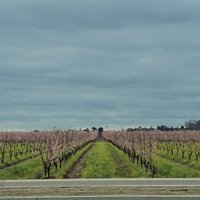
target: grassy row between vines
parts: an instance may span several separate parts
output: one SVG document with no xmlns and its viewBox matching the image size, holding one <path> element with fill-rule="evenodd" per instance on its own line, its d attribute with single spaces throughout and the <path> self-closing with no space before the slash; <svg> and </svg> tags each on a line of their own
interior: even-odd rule
<svg viewBox="0 0 200 200">
<path fill-rule="evenodd" d="M 145 171 L 140 169 L 134 163 L 130 162 L 129 158 L 121 151 L 115 147 L 110 143 L 101 141 L 96 143 L 93 149 L 89 152 L 87 161 L 86 166 L 83 170 L 82 173 L 82 178 L 114 178 L 133 177 L 145 177 L 146 175 Z"/>
<path fill-rule="evenodd" d="M 158 153 L 156 154 L 160 155 L 160 156 L 173 161 L 177 162 L 192 168 L 196 169 L 200 169 L 200 160 L 198 161 L 197 162 L 194 154 L 192 155 L 190 161 L 187 156 L 187 152 L 186 150 L 186 154 L 185 152 L 186 156 L 185 155 L 184 159 L 180 157 L 182 156 L 179 154 L 177 155 L 175 152 L 173 155 L 170 153 L 165 152 L 167 151 L 160 150 L 156 152 Z"/>
<path fill-rule="evenodd" d="M 40 179 L 44 177 L 44 174 L 41 159 L 39 155 L 38 157 L 31 159 L 25 161 L 7 168 L 0 170 L 0 178 L 1 180 L 18 179 Z M 51 172 L 51 177 L 54 178 L 63 178 L 64 175 L 70 170 L 72 166 L 81 156 L 92 144 L 93 143 L 89 143 L 89 144 L 76 153 L 73 157 L 70 158 L 66 164 L 63 164 L 62 169 L 58 168 L 57 172 L 55 172 L 54 167 Z"/>
<path fill-rule="evenodd" d="M 122 151 L 113 146 L 111 143 L 105 142 L 98 142 L 90 153 L 89 153 L 86 167 L 82 170 L 82 178 L 123 178 L 145 177 L 147 178 L 152 176 L 149 172 L 146 173 L 144 168 L 142 168 L 137 164 L 132 162 L 126 154 Z M 164 177 L 162 178 L 183 178 L 200 177 L 200 171 L 184 165 L 175 161 L 164 158 L 156 154 L 153 158 L 153 163 L 158 168 L 156 176 L 158 178 Z"/>
<path fill-rule="evenodd" d="M 146 173 L 144 168 L 142 168 L 137 164 L 132 162 L 126 154 L 108 142 L 100 141 L 95 143 L 94 147 L 88 153 L 86 164 L 83 169 L 80 178 L 123 178 L 145 177 L 147 178 L 152 176 L 149 172 Z M 156 178 L 194 178 L 200 177 L 200 171 L 182 163 L 156 154 L 153 157 L 153 162 L 157 169 Z M 20 163 L 13 166 L 9 167 L 0 170 L 0 180 L 9 179 L 39 179 L 44 177 L 43 169 L 40 157 L 38 157 L 24 161 Z M 63 165 L 61 169 L 59 167 L 57 173 L 52 167 L 51 174 L 51 178 L 63 178 L 72 168 L 74 164 L 90 147 L 93 144 L 91 143 L 76 153 L 67 163 Z"/>
</svg>

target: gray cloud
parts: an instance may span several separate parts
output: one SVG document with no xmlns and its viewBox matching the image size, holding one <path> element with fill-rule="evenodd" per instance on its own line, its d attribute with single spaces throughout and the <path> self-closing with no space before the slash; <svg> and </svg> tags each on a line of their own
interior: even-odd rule
<svg viewBox="0 0 200 200">
<path fill-rule="evenodd" d="M 199 36 L 200 32 L 199 24 L 200 20 L 200 2 L 196 0 L 187 1 L 181 0 L 155 0 L 151 1 L 141 0 L 101 0 L 60 0 L 56 1 L 48 0 L 16 0 L 10 1 L 2 0 L 0 10 L 0 91 L 1 95 L 0 104 L 0 129 L 22 129 L 45 128 L 52 126 L 72 128 L 108 125 L 113 128 L 138 125 L 158 125 L 162 124 L 178 126 L 188 119 L 196 119 L 200 118 L 198 111 L 200 107 L 199 78 L 200 70 L 199 66 L 200 42 Z"/>
</svg>

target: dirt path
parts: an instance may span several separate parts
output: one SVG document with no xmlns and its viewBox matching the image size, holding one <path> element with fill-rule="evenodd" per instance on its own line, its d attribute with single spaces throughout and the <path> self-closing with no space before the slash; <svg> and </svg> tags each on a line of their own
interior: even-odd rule
<svg viewBox="0 0 200 200">
<path fill-rule="evenodd" d="M 127 178 L 131 178 L 130 167 L 124 159 L 120 158 L 118 152 L 117 153 L 116 149 L 112 150 L 114 151 L 111 151 L 111 154 L 113 158 L 119 169 L 121 169 L 122 176 Z M 117 147 L 111 146 L 115 148 L 116 148 Z"/>
<path fill-rule="evenodd" d="M 74 164 L 65 178 L 81 178 L 81 173 L 82 169 L 86 166 L 86 162 L 89 151 L 91 151 L 94 146 L 94 144 L 97 142 L 94 142 L 84 153 Z"/>
<path fill-rule="evenodd" d="M 97 138 L 89 148 L 84 153 L 74 164 L 65 178 L 81 178 L 81 173 L 82 171 L 86 165 L 87 158 L 89 153 L 94 147 L 96 143 L 97 142 L 101 141 L 105 141 L 105 139 L 101 136 L 103 135 L 99 135 Z"/>
</svg>

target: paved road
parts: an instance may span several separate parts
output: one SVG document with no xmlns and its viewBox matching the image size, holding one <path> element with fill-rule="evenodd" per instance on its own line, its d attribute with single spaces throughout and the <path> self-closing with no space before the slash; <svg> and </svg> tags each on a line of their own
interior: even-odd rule
<svg viewBox="0 0 200 200">
<path fill-rule="evenodd" d="M 32 187 L 32 188 L 53 187 L 82 187 L 86 187 L 113 186 L 120 186 L 124 187 L 129 186 L 178 186 L 199 186 L 200 188 L 200 179 L 53 179 L 55 180 L 49 179 L 51 180 L 11 180 L 5 181 L 1 180 L 0 183 L 0 188 L 28 188 Z"/>
<path fill-rule="evenodd" d="M 16 180 L 0 181 L 0 200 L 26 200 L 24 199 L 33 200 L 65 200 L 91 200 L 95 199 L 100 200 L 106 199 L 125 200 L 191 200 L 200 200 L 200 179 L 66 179 L 54 180 Z M 138 196 L 139 194 L 142 195 L 146 194 L 149 196 Z M 105 196 L 106 194 L 111 196 Z M 25 197 L 19 197 L 21 196 L 27 196 Z M 103 191 L 100 189 L 103 188 Z M 163 193 L 161 192 L 166 191 Z"/>
<path fill-rule="evenodd" d="M 26 200 L 24 199 L 31 200 L 199 200 L 200 197 L 196 196 L 186 196 L 188 197 L 182 196 L 100 196 L 102 197 L 95 196 L 91 196 L 85 197 L 87 196 L 82 197 L 80 196 L 78 197 L 0 197 L 0 200 Z"/>
</svg>

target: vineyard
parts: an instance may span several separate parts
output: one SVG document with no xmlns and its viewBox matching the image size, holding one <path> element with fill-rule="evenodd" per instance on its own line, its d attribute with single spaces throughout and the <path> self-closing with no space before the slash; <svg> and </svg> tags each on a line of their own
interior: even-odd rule
<svg viewBox="0 0 200 200">
<path fill-rule="evenodd" d="M 51 177 L 50 173 L 54 167 L 54 174 L 60 169 L 73 157 L 78 154 L 78 152 L 85 148 L 97 137 L 97 133 L 93 133 L 73 131 L 67 131 L 56 130 L 52 131 L 32 132 L 12 132 L 0 133 L 0 139 L 1 147 L 0 156 L 1 160 L 0 169 L 2 172 L 9 168 L 16 174 L 20 175 L 25 173 L 27 169 L 22 167 L 18 173 L 17 164 L 23 165 L 28 160 L 34 160 L 31 164 L 32 169 L 29 169 L 28 173 L 33 172 L 35 167 L 41 166 L 43 173 L 42 175 L 41 168 L 37 175 L 39 177 L 35 177 L 29 176 L 32 178 L 49 178 Z M 2 173 L 2 178 L 6 178 Z"/>
<path fill-rule="evenodd" d="M 149 173 L 150 176 L 155 177 L 157 174 L 163 176 L 172 174 L 176 174 L 176 176 L 181 177 L 181 173 L 177 173 L 176 170 L 181 172 L 181 168 L 176 169 L 169 166 L 171 168 L 168 172 L 168 164 L 165 159 L 176 162 L 174 163 L 179 163 L 192 169 L 196 169 L 200 171 L 200 164 L 199 160 L 200 156 L 200 132 L 194 131 L 180 131 L 166 132 L 158 131 L 152 130 L 154 131 L 144 131 L 122 132 L 109 132 L 104 134 L 104 137 L 109 141 L 115 146 L 120 149 L 126 154 L 127 154 L 131 161 L 142 168 L 144 168 L 147 174 Z M 197 170 L 196 174 L 195 172 L 187 175 L 191 177 L 200 175 Z"/>
<path fill-rule="evenodd" d="M 21 179 L 66 178 L 100 178 L 153 177 L 200 177 L 200 131 L 194 131 L 183 130 L 173 131 L 144 130 L 126 131 L 105 131 L 101 134 L 96 131 L 55 130 L 48 131 L 26 132 L 0 132 L 0 179 Z"/>
</svg>

